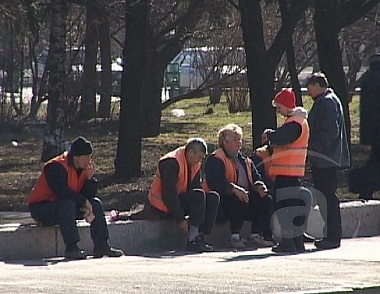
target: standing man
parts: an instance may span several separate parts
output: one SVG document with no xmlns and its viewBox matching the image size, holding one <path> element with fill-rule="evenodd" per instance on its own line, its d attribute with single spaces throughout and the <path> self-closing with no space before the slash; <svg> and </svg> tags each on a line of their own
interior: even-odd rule
<svg viewBox="0 0 380 294">
<path fill-rule="evenodd" d="M 364 146 L 364 150 L 371 153 L 364 168 L 363 178 L 361 180 L 359 199 L 371 200 L 376 187 L 379 187 L 380 177 L 380 119 L 379 115 L 380 107 L 380 53 L 371 55 L 369 59 L 369 69 L 363 76 L 361 85 L 360 102 L 360 143 Z"/>
<path fill-rule="evenodd" d="M 178 148 L 172 151 L 160 158 L 153 183 L 150 191 L 148 197 L 151 206 L 161 213 L 171 215 L 177 221 L 179 228 L 188 234 L 187 250 L 195 252 L 208 252 L 213 251 L 213 246 L 205 242 L 204 235 L 209 235 L 213 228 L 219 204 L 219 195 L 215 192 L 205 193 L 201 186 L 201 163 L 207 152 L 207 146 L 204 140 L 200 138 L 192 138 L 187 141 L 186 145 Z"/>
<path fill-rule="evenodd" d="M 92 144 L 83 137 L 78 137 L 72 143 L 69 151 L 52 159 L 45 164 L 42 173 L 38 179 L 29 197 L 29 207 L 31 212 L 31 216 L 37 221 L 47 225 L 58 224 L 66 247 L 64 256 L 69 259 L 84 259 L 88 256 L 84 251 L 78 248 L 77 243 L 80 239 L 78 229 L 76 225 L 76 220 L 85 217 L 90 224 L 90 232 L 94 245 L 93 258 L 99 258 L 103 256 L 118 257 L 123 255 L 123 251 L 112 248 L 108 243 L 109 235 L 107 224 L 105 219 L 103 207 L 100 199 L 96 198 L 98 181 L 94 176 L 96 167 L 91 158 L 92 152 Z"/>
<path fill-rule="evenodd" d="M 249 237 L 253 243 L 263 246 L 269 246 L 273 244 L 271 240 L 272 236 L 268 236 L 269 240 L 265 240 L 263 234 L 265 228 L 257 226 L 268 223 L 270 219 L 272 211 L 272 198 L 267 192 L 267 188 L 261 178 L 251 159 L 245 156 L 241 152 L 243 131 L 237 124 L 229 124 L 218 131 L 218 144 L 219 148 L 212 153 L 208 158 L 205 164 L 205 190 L 213 190 L 218 192 L 221 198 L 221 203 L 218 213 L 218 218 L 223 219 L 228 219 L 230 222 L 231 236 L 229 240 L 229 246 L 236 249 L 243 249 L 246 245 L 240 234 L 245 219 L 251 220 L 261 218 L 261 222 L 252 222 L 251 233 Z"/>
<path fill-rule="evenodd" d="M 323 73 L 313 73 L 307 80 L 306 84 L 308 91 L 314 102 L 308 118 L 310 133 L 308 159 L 311 165 L 314 188 L 320 192 L 316 198 L 323 219 L 325 223 L 324 230 L 324 239 L 315 242 L 315 246 L 319 249 L 330 249 L 340 247 L 342 234 L 340 208 L 338 195 L 336 193 L 338 184 L 337 175 L 338 168 L 346 168 L 350 166 L 350 157 L 344 117 L 342 106 L 340 100 L 329 86 L 328 80 Z"/>
<path fill-rule="evenodd" d="M 305 165 L 307 153 L 307 147 L 309 136 L 309 128 L 307 120 L 307 111 L 302 107 L 296 107 L 296 101 L 294 92 L 290 89 L 284 89 L 276 95 L 272 103 L 278 113 L 285 117 L 285 122 L 275 130 L 269 129 L 265 130 L 262 136 L 263 141 L 268 141 L 273 149 L 269 174 L 275 176 L 274 185 L 274 210 L 277 215 L 280 226 L 280 240 L 278 245 L 273 247 L 271 251 L 278 252 L 287 252 L 292 253 L 305 251 L 303 236 L 303 232 L 306 226 L 307 219 L 311 206 L 311 193 L 302 187 L 300 179 L 305 175 Z"/>
</svg>

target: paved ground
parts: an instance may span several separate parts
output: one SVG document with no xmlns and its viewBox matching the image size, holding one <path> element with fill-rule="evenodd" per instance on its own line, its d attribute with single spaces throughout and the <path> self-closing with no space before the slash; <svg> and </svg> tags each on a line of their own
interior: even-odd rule
<svg viewBox="0 0 380 294">
<path fill-rule="evenodd" d="M 304 254 L 279 256 L 272 253 L 269 248 L 239 252 L 219 252 L 188 255 L 190 254 L 168 252 L 160 255 L 142 256 L 127 256 L 117 259 L 108 258 L 77 261 L 66 261 L 61 258 L 7 262 L 0 262 L 0 285 L 1 293 L 82 293 L 152 293 L 156 294 L 167 293 L 317 293 L 321 291 L 327 293 L 379 286 L 378 288 L 357 292 L 361 293 L 380 293 L 380 257 L 379 251 L 380 237 L 345 239 L 339 249 L 323 251 L 314 251 L 311 244 L 306 245 L 309 252 Z"/>
</svg>

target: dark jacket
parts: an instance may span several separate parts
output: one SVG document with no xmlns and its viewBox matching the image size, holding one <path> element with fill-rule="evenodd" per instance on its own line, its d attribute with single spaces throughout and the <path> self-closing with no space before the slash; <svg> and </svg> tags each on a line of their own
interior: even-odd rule
<svg viewBox="0 0 380 294">
<path fill-rule="evenodd" d="M 63 164 L 58 161 L 52 160 L 45 165 L 42 173 L 40 177 L 32 191 L 30 199 L 30 203 L 34 203 L 33 198 L 41 196 L 37 195 L 33 196 L 35 188 L 36 190 L 39 186 L 43 187 L 45 180 L 48 187 L 57 199 L 70 199 L 75 202 L 79 206 L 83 206 L 86 199 L 90 199 L 96 196 L 98 188 L 98 181 L 94 177 L 90 180 L 86 179 L 83 184 L 83 186 L 78 192 L 70 187 L 70 183 L 68 173 L 75 174 L 78 179 L 80 178 L 83 171 L 82 169 L 75 169 L 73 162 L 73 158 L 69 153 L 67 157 L 67 171 Z M 39 180 L 43 178 L 43 181 Z M 49 201 L 48 199 L 45 200 Z"/>
<path fill-rule="evenodd" d="M 312 167 L 321 168 L 337 167 L 346 168 L 350 166 L 350 157 L 348 143 L 342 106 L 340 101 L 332 89 L 327 89 L 326 91 L 314 99 L 314 102 L 309 114 L 308 121 L 310 130 L 310 134 L 308 150 L 308 160 Z"/>
<path fill-rule="evenodd" d="M 232 195 L 232 190 L 229 182 L 227 182 L 225 175 L 225 167 L 222 161 L 214 156 L 210 155 L 205 163 L 205 167 L 204 171 L 207 182 L 210 189 L 215 191 L 219 193 L 219 195 Z M 254 183 L 252 184 L 263 184 L 261 176 L 254 165 L 252 163 L 252 176 Z M 245 161 L 246 157 L 240 153 L 238 155 L 238 159 L 244 168 L 247 175 L 247 173 Z M 252 193 L 253 189 L 249 192 Z"/>
<path fill-rule="evenodd" d="M 372 147 L 373 154 L 380 159 L 380 117 L 379 113 L 380 109 L 380 62 L 378 63 L 374 63 L 370 65 L 370 69 L 365 73 L 362 79 L 361 85 L 360 104 L 360 143 L 366 145 L 371 145 Z"/>
<path fill-rule="evenodd" d="M 174 158 L 168 158 L 159 162 L 158 167 L 160 171 L 161 178 L 162 184 L 162 197 L 165 204 L 168 207 L 171 214 L 177 222 L 184 221 L 185 215 L 178 196 L 176 187 L 178 180 L 179 169 L 179 165 L 178 161 Z M 190 175 L 187 190 L 187 191 L 201 188 L 200 171 L 194 177 L 192 181 L 190 181 Z"/>
</svg>

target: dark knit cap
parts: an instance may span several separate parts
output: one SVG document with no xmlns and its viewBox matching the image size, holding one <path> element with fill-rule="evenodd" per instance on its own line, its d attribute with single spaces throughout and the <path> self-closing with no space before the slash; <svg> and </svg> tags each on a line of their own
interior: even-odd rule
<svg viewBox="0 0 380 294">
<path fill-rule="evenodd" d="M 88 140 L 83 137 L 77 137 L 72 143 L 69 152 L 71 155 L 76 156 L 87 155 L 92 154 L 93 149 L 91 144 Z"/>
</svg>

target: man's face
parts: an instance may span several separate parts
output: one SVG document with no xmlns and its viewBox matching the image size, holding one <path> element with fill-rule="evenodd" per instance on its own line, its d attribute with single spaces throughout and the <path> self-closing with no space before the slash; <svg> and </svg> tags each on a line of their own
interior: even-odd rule
<svg viewBox="0 0 380 294">
<path fill-rule="evenodd" d="M 230 135 L 229 133 L 228 139 L 224 141 L 224 147 L 226 150 L 228 152 L 232 154 L 238 154 L 242 146 L 242 137 L 236 133 L 231 133 Z"/>
<path fill-rule="evenodd" d="M 91 153 L 90 155 L 86 155 L 74 156 L 74 165 L 76 169 L 85 169 L 90 162 L 92 158 L 92 157 Z"/>
<path fill-rule="evenodd" d="M 197 152 L 193 150 L 189 150 L 186 155 L 187 164 L 190 166 L 193 166 L 197 164 L 201 163 L 205 156 L 205 153 L 201 152 Z"/>
<path fill-rule="evenodd" d="M 289 109 L 284 106 L 280 104 L 276 104 L 276 112 L 284 116 L 287 116 L 289 113 Z"/>
<path fill-rule="evenodd" d="M 313 98 L 317 97 L 317 96 L 323 92 L 323 89 L 321 92 L 321 87 L 317 84 L 311 84 L 307 86 L 307 88 L 309 95 Z"/>
</svg>

